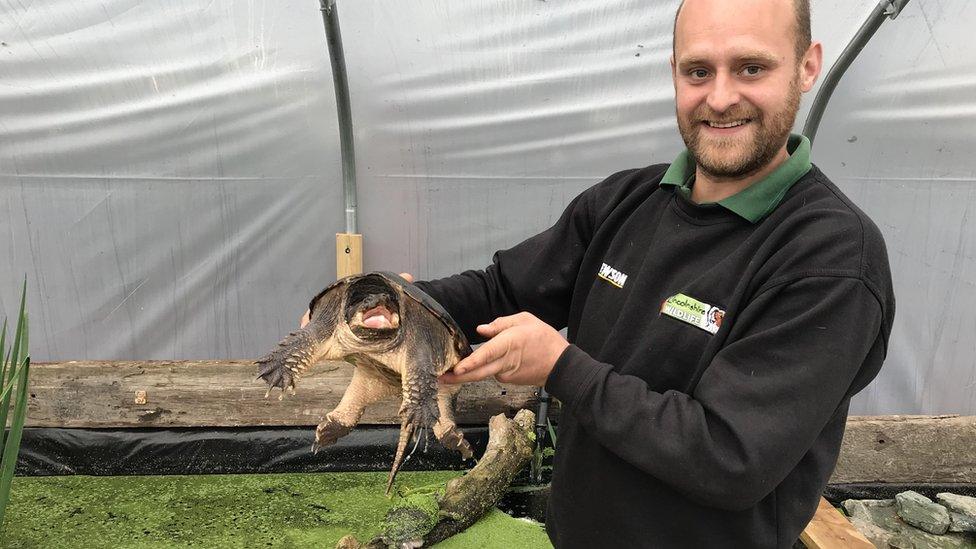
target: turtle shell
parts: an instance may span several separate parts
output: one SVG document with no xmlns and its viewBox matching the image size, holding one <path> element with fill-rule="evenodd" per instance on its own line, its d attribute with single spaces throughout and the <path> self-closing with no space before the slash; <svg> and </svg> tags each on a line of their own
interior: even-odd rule
<svg viewBox="0 0 976 549">
<path fill-rule="evenodd" d="M 353 275 L 340 279 L 331 284 L 311 299 L 309 306 L 309 312 L 313 311 L 320 298 L 333 289 L 341 285 L 350 283 L 369 276 L 380 276 L 393 285 L 401 287 L 406 295 L 423 306 L 442 322 L 456 342 L 459 355 L 463 358 L 471 354 L 472 350 L 466 336 L 453 318 L 441 304 L 428 294 L 412 283 L 393 272 L 381 271 L 374 271 L 368 273 Z"/>
</svg>

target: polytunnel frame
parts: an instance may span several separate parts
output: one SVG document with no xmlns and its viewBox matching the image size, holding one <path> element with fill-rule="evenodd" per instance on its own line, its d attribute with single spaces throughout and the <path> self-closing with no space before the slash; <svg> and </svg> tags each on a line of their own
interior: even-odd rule
<svg viewBox="0 0 976 549">
<path fill-rule="evenodd" d="M 77 474 L 100 475 L 315 472 L 385 470 L 389 461 L 387 449 L 395 445 L 398 429 L 384 426 L 361 426 L 334 446 L 324 449 L 326 459 L 314 459 L 308 449 L 309 429 L 296 427 L 155 428 L 86 429 L 41 427 L 25 429 L 16 474 L 30 476 Z M 356 175 L 349 93 L 335 0 L 320 0 L 330 50 L 338 111 L 346 210 L 346 231 L 357 231 Z M 812 141 L 832 92 L 843 75 L 886 18 L 895 19 L 909 0 L 881 0 L 827 74 L 811 108 L 803 132 Z M 414 459 L 407 469 L 461 469 L 464 465 L 457 455 L 435 445 L 430 452 Z M 537 438 L 544 445 L 547 437 L 549 396 L 544 389 L 539 391 Z M 465 431 L 477 453 L 487 444 L 487 428 L 468 426 Z M 538 458 L 530 475 L 532 481 L 541 482 L 542 476 Z"/>
<path fill-rule="evenodd" d="M 320 0 L 333 76 L 337 109 L 347 233 L 357 233 L 357 188 L 353 128 L 350 96 L 337 10 L 336 0 Z M 827 105 L 837 85 L 852 63 L 887 19 L 895 20 L 910 0 L 880 0 L 827 73 L 813 101 L 802 131 L 812 145 Z M 539 405 L 536 417 L 536 449 L 537 454 L 548 439 L 548 410 L 551 397 L 543 387 L 539 389 Z M 533 459 L 530 477 L 534 483 L 542 483 L 541 459 Z M 342 273 L 341 266 L 337 265 L 337 271 Z"/>
</svg>

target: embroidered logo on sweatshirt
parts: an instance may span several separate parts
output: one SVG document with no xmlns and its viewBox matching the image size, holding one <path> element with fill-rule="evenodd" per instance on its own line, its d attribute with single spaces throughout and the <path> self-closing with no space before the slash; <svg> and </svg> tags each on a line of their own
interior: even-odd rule
<svg viewBox="0 0 976 549">
<path fill-rule="evenodd" d="M 623 288 L 628 275 L 617 270 L 605 263 L 603 263 L 598 273 L 598 276 L 615 286 L 619 288 Z"/>
<path fill-rule="evenodd" d="M 704 303 L 686 295 L 679 293 L 662 302 L 661 313 L 704 330 L 712 334 L 716 333 L 720 328 L 725 315 L 725 311 L 717 307 Z"/>
</svg>

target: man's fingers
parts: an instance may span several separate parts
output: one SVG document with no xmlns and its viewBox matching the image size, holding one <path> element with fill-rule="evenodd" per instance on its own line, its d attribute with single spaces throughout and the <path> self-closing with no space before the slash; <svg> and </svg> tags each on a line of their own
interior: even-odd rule
<svg viewBox="0 0 976 549">
<path fill-rule="evenodd" d="M 453 371 L 457 374 L 464 374 L 484 367 L 494 361 L 504 356 L 507 351 L 508 346 L 508 342 L 500 338 L 495 338 L 483 344 L 470 355 L 462 360 L 454 367 Z"/>
<path fill-rule="evenodd" d="M 503 339 L 494 339 L 482 345 L 470 355 L 458 363 L 451 371 L 440 376 L 441 381 L 448 384 L 476 381 L 490 377 L 502 371 L 505 364 L 504 359 L 509 343 Z"/>
<path fill-rule="evenodd" d="M 479 325 L 476 329 L 479 334 L 485 337 L 492 338 L 502 331 L 517 325 L 522 321 L 523 312 L 518 314 L 500 317 L 497 318 L 488 324 Z"/>
<path fill-rule="evenodd" d="M 399 273 L 399 276 L 412 283 L 414 282 L 414 278 L 412 274 L 404 272 L 403 273 Z"/>
<path fill-rule="evenodd" d="M 305 314 L 303 316 L 300 321 L 300 328 L 303 328 L 309 323 L 310 319 L 310 310 L 306 310 Z"/>
<path fill-rule="evenodd" d="M 500 360 L 496 360 L 480 367 L 470 370 L 465 373 L 448 372 L 439 376 L 439 381 L 449 384 L 454 384 L 472 382 L 482 380 L 495 375 L 502 370 L 503 364 Z"/>
</svg>

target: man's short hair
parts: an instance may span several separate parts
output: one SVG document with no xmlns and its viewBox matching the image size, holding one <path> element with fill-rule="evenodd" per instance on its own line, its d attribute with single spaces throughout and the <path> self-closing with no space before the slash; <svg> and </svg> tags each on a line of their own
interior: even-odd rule
<svg viewBox="0 0 976 549">
<path fill-rule="evenodd" d="M 810 0 L 793 0 L 794 7 L 795 23 L 795 51 L 797 62 L 799 62 L 810 46 L 812 41 L 810 15 Z M 673 29 L 672 51 L 674 52 L 676 23 L 685 0 L 682 0 L 675 14 Z"/>
</svg>

